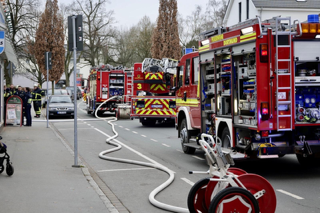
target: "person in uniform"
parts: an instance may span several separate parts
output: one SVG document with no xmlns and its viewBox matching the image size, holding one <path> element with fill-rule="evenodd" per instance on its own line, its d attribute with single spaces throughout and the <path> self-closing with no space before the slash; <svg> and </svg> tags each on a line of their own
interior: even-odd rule
<svg viewBox="0 0 320 213">
<path fill-rule="evenodd" d="M 32 96 L 31 91 L 29 87 L 26 87 L 25 89 L 24 102 L 23 107 L 24 105 L 24 110 L 25 114 L 24 115 L 26 118 L 26 125 L 24 126 L 32 126 L 31 108 Z"/>
<path fill-rule="evenodd" d="M 34 89 L 32 93 L 32 99 L 34 107 L 34 110 L 36 115 L 33 117 L 40 118 L 41 112 L 41 103 L 42 93 L 43 93 L 41 89 L 39 88 L 38 84 L 34 84 Z"/>
<path fill-rule="evenodd" d="M 4 92 L 4 123 L 6 123 L 6 104 L 8 99 L 11 95 L 11 93 L 10 88 L 6 88 L 6 90 Z"/>
</svg>

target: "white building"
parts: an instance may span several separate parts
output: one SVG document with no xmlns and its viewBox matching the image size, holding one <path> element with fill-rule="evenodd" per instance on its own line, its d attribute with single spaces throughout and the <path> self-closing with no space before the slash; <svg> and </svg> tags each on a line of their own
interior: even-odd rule
<svg viewBox="0 0 320 213">
<path fill-rule="evenodd" d="M 9 38 L 9 33 L 10 29 L 8 29 L 6 21 L 6 14 L 5 14 L 2 1 L 0 1 L 0 31 L 5 33 L 4 34 L 4 38 L 0 38 L 0 50 L 2 46 L 4 49 L 2 53 L 1 51 L 0 58 L 0 89 L 1 87 L 0 94 L 0 111 L 0 127 L 4 126 L 4 99 L 3 97 L 4 93 L 3 88 L 5 84 L 4 73 L 4 64 L 5 60 L 7 60 L 18 66 L 18 61 L 17 56 L 10 39 Z"/>
<path fill-rule="evenodd" d="M 263 20 L 270 19 L 277 16 L 286 17 L 290 16 L 292 21 L 297 19 L 301 22 L 306 21 L 309 14 L 320 14 L 320 0 L 229 0 L 226 13 L 224 19 L 224 26 L 231 26 L 243 21 L 254 18 L 258 16 Z"/>
</svg>

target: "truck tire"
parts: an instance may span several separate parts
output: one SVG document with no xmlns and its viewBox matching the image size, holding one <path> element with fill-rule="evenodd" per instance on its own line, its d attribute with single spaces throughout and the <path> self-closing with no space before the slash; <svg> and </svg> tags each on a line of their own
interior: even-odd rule
<svg viewBox="0 0 320 213">
<path fill-rule="evenodd" d="M 231 147 L 230 134 L 228 127 L 227 126 L 223 129 L 221 137 L 222 144 L 222 147 L 227 148 Z"/>
<path fill-rule="evenodd" d="M 184 145 L 185 143 L 189 143 L 189 133 L 187 129 L 187 124 L 186 119 L 183 119 L 180 126 L 180 137 L 182 149 L 184 153 L 188 154 L 192 154 L 194 153 L 196 149 L 192 147 L 189 147 Z"/>
</svg>

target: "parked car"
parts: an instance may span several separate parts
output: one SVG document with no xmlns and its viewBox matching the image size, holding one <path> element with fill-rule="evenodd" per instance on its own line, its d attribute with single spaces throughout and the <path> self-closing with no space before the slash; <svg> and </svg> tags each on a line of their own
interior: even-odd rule
<svg viewBox="0 0 320 213">
<path fill-rule="evenodd" d="M 64 116 L 74 118 L 74 104 L 71 99 L 69 95 L 51 95 L 48 102 L 49 112 L 49 118 L 56 116 Z"/>
<path fill-rule="evenodd" d="M 65 89 L 54 89 L 54 95 L 70 95 L 69 92 Z M 47 96 L 45 96 L 43 103 L 43 107 L 46 107 L 47 103 Z M 48 93 L 49 98 L 52 94 L 52 89 L 50 89 L 45 92 L 49 92 Z"/>
<path fill-rule="evenodd" d="M 78 100 L 82 98 L 82 94 L 80 89 L 77 87 L 77 97 L 76 95 L 77 100 Z M 74 87 L 66 87 L 67 90 L 72 91 L 72 93 L 73 93 L 74 89 Z M 73 98 L 73 94 L 71 94 L 69 95 L 72 95 Z"/>
</svg>

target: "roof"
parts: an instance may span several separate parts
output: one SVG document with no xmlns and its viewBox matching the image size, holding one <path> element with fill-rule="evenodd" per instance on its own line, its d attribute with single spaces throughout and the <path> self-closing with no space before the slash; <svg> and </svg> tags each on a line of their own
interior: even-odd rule
<svg viewBox="0 0 320 213">
<path fill-rule="evenodd" d="M 320 8 L 320 1 L 318 0 L 308 0 L 304 1 L 290 0 L 252 0 L 252 1 L 256 8 L 291 8 L 310 9 Z"/>
</svg>

